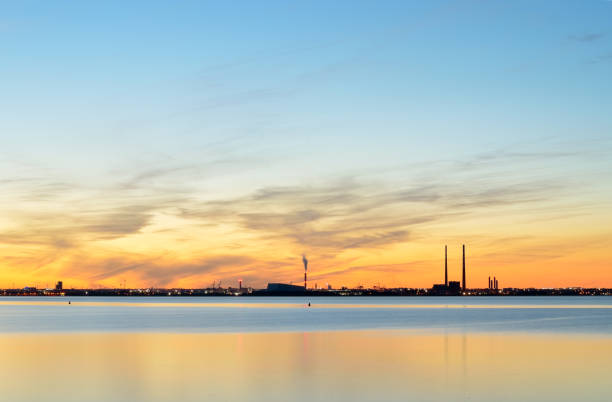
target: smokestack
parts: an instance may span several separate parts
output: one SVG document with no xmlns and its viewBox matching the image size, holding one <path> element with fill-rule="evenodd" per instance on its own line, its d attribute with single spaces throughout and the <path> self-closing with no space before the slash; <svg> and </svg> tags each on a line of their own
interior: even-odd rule
<svg viewBox="0 0 612 402">
<path fill-rule="evenodd" d="M 462 260 L 463 274 L 463 281 L 462 286 L 464 292 L 466 289 L 466 275 L 465 256 L 465 245 L 463 245 L 463 256 Z"/>
<path fill-rule="evenodd" d="M 239 282 L 239 290 L 243 289 L 242 288 L 242 279 L 240 279 Z"/>
<path fill-rule="evenodd" d="M 307 271 L 308 261 L 304 254 L 302 257 L 302 259 L 304 267 L 304 288 L 306 291 L 307 287 Z"/>
<path fill-rule="evenodd" d="M 447 247 L 445 244 L 445 286 L 449 287 L 448 286 L 448 280 L 447 263 Z"/>
</svg>

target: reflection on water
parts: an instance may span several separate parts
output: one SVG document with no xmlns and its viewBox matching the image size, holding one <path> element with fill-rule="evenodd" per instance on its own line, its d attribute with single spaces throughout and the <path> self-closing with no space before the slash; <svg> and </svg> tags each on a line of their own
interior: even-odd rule
<svg viewBox="0 0 612 402">
<path fill-rule="evenodd" d="M 567 297 L 554 298 L 484 297 L 440 297 L 320 298 L 312 299 L 312 307 L 307 307 L 306 297 L 270 298 L 205 298 L 144 298 L 140 297 L 96 298 L 89 297 L 71 298 L 72 304 L 67 304 L 68 298 L 15 298 L 0 298 L 0 333 L 51 332 L 288 332 L 383 329 L 410 329 L 481 332 L 528 331 L 566 333 L 601 333 L 612 334 L 612 298 L 606 297 L 593 298 Z"/>
<path fill-rule="evenodd" d="M 455 401 L 529 401 L 610 400 L 608 381 L 612 374 L 612 298 L 434 298 L 316 298 L 308 309 L 305 298 L 74 298 L 69 306 L 66 298 L 0 298 L 0 401 L 199 401 L 203 400 L 254 401 Z"/>
<path fill-rule="evenodd" d="M 612 341 L 608 335 L 530 335 L 417 333 L 403 330 L 389 331 L 347 331 L 304 333 L 194 334 L 119 333 L 109 334 L 0 334 L 0 393 L 2 400 L 93 401 L 130 400 L 157 401 L 236 400 L 260 401 L 353 400 L 470 400 L 474 401 L 497 400 L 520 401 L 563 400 L 608 400 Z"/>
</svg>

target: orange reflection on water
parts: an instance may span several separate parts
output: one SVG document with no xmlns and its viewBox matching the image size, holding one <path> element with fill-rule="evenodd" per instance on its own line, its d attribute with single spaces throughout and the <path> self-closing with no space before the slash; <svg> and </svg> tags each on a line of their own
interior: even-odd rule
<svg viewBox="0 0 612 402">
<path fill-rule="evenodd" d="M 609 391 L 610 361 L 612 357 L 612 341 L 609 337 L 552 335 L 425 334 L 406 331 L 350 331 L 340 332 L 250 334 L 90 334 L 0 335 L 0 394 L 3 400 L 72 400 L 76 401 L 145 400 L 149 401 L 244 400 L 278 401 L 299 400 L 517 400 L 606 400 Z"/>
</svg>

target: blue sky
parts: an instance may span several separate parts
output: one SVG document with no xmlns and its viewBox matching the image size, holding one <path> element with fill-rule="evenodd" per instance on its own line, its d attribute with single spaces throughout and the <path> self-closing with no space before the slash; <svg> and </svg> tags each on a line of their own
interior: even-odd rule
<svg viewBox="0 0 612 402">
<path fill-rule="evenodd" d="M 121 2 L 24 1 L 0 3 L 0 123 L 2 179 L 6 186 L 3 204 L 16 206 L 26 198 L 37 202 L 30 207 L 56 211 L 69 200 L 99 197 L 105 205 L 152 204 L 170 192 L 183 202 L 247 197 L 270 188 L 293 186 L 313 189 L 349 182 L 376 188 L 417 188 L 471 183 L 486 195 L 503 185 L 548 184 L 562 181 L 567 192 L 532 195 L 537 199 L 594 206 L 592 212 L 610 199 L 609 161 L 612 133 L 612 2 L 602 0 L 570 1 L 407 1 L 235 2 Z M 33 217 L 29 214 L 5 225 L 6 234 L 24 229 Z M 126 195 L 124 189 L 138 187 L 136 194 Z M 35 196 L 42 186 L 52 193 Z M 565 206 L 564 214 L 571 215 L 575 207 Z"/>
</svg>

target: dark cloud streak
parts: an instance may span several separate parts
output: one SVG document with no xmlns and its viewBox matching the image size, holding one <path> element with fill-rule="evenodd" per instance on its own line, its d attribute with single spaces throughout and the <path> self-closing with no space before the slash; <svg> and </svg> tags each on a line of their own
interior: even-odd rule
<svg viewBox="0 0 612 402">
<path fill-rule="evenodd" d="M 587 34 L 577 35 L 571 35 L 567 38 L 569 39 L 577 42 L 588 43 L 593 42 L 601 39 L 605 37 L 605 33 L 585 33 Z"/>
</svg>

